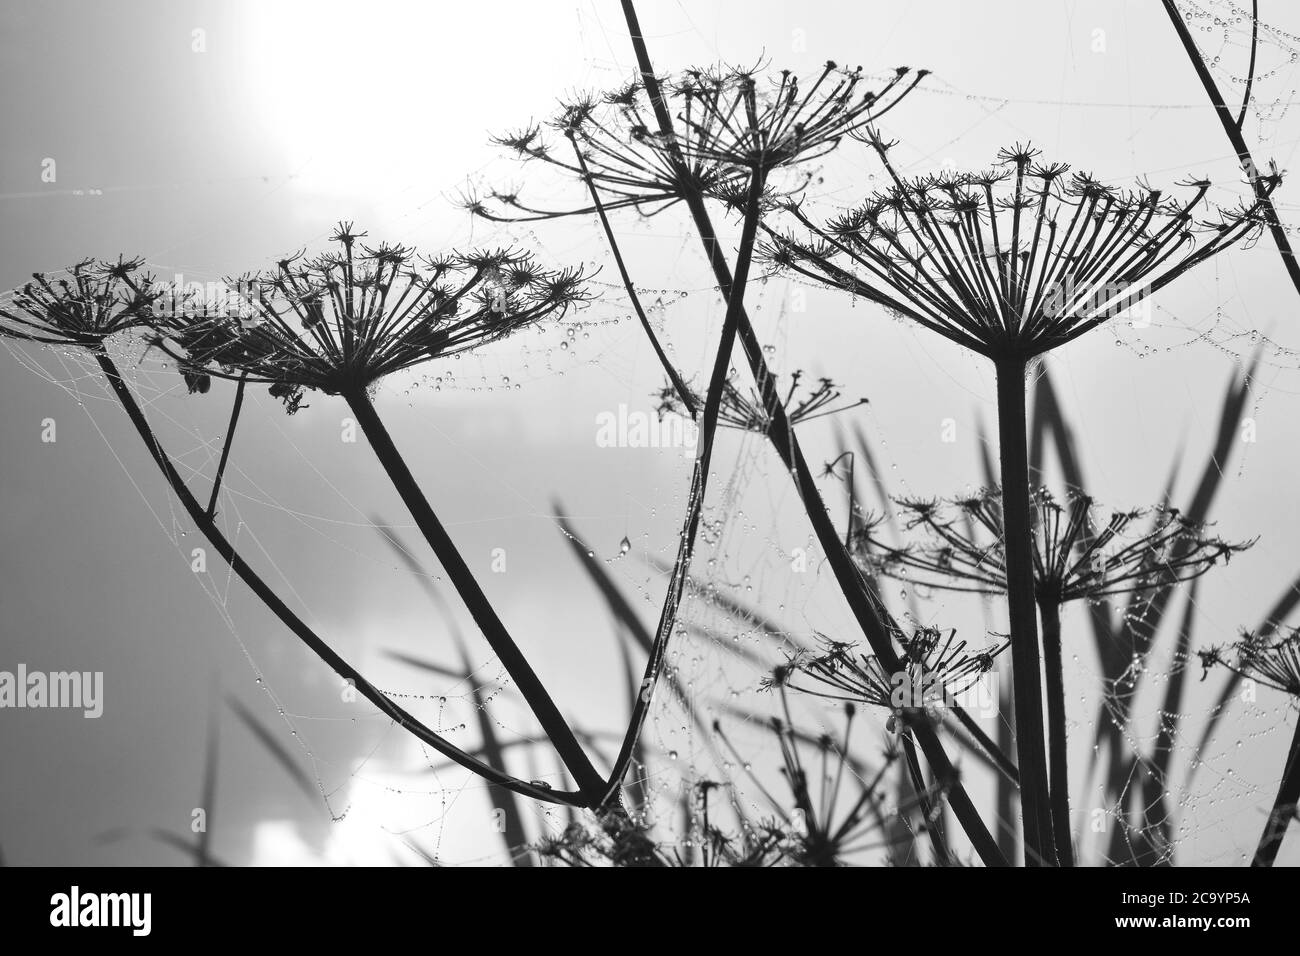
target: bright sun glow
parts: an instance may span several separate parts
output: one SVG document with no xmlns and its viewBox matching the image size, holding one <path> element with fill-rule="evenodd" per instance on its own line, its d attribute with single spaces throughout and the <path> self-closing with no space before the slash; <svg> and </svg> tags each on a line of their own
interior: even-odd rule
<svg viewBox="0 0 1300 956">
<path fill-rule="evenodd" d="M 546 111 L 573 74 L 559 70 L 564 63 L 584 69 L 579 51 L 539 46 L 532 39 L 556 11 L 513 10 L 508 30 L 485 9 L 463 4 L 377 2 L 364 5 L 314 1 L 256 5 L 244 27 L 251 49 L 250 66 L 260 110 L 260 125 L 283 153 L 297 189 L 324 198 L 366 197 L 368 203 L 421 202 L 452 186 L 496 152 L 488 148 L 484 116 L 499 117 L 498 123 L 517 126 Z"/>
</svg>

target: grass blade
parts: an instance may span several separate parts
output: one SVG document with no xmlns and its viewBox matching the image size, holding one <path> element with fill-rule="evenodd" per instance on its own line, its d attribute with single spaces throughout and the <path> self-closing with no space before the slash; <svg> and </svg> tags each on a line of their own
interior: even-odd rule
<svg viewBox="0 0 1300 956">
<path fill-rule="evenodd" d="M 228 705 L 238 718 L 313 804 L 317 803 L 320 797 L 319 790 L 291 754 L 269 728 L 237 698 L 228 694 L 226 700 Z"/>
</svg>

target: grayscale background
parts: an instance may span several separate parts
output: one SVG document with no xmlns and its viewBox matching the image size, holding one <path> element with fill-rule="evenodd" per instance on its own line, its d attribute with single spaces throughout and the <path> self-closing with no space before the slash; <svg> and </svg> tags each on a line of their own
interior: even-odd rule
<svg viewBox="0 0 1300 956">
<path fill-rule="evenodd" d="M 143 255 L 159 278 L 208 281 L 266 266 L 285 251 L 320 250 L 337 220 L 425 251 L 520 242 L 549 263 L 603 265 L 596 288 L 610 293 L 563 327 L 531 331 L 480 353 L 384 382 L 375 402 L 483 584 L 567 713 L 593 734 L 618 734 L 628 705 L 614 623 L 552 515 L 559 506 L 652 627 L 665 582 L 650 561 L 672 561 L 692 456 L 680 449 L 598 448 L 594 422 L 601 411 L 653 411 L 661 375 L 619 288 L 596 222 L 587 218 L 505 228 L 473 220 L 455 202 L 471 186 L 522 184 L 552 206 L 579 199 L 572 184 L 531 176 L 487 138 L 548 115 L 565 92 L 614 87 L 634 66 L 617 3 L 595 0 L 561 3 L 52 2 L 0 5 L 0 288 L 89 256 Z M 342 701 L 337 680 L 213 562 L 202 580 L 189 569 L 194 540 L 125 418 L 84 365 L 36 348 L 0 352 L 0 668 L 103 670 L 106 708 L 98 721 L 70 711 L 0 711 L 0 851 L 10 864 L 185 864 L 156 830 L 189 835 L 212 726 L 218 728 L 219 781 L 209 820 L 216 856 L 235 864 L 417 863 L 412 841 L 449 863 L 503 863 L 490 790 L 463 771 L 444 768 L 365 705 Z M 907 64 L 934 72 L 883 124 L 909 173 L 985 166 L 1001 146 L 1023 141 L 1109 182 L 1213 177 L 1219 203 L 1248 193 L 1232 153 L 1159 4 L 1066 1 L 646 2 L 639 13 L 660 71 L 720 60 L 814 73 L 827 58 L 876 72 Z M 1094 497 L 1122 508 L 1156 502 L 1179 461 L 1173 503 L 1186 503 L 1206 462 L 1227 385 L 1259 354 L 1248 414 L 1256 441 L 1236 440 L 1213 513 L 1220 534 L 1260 542 L 1199 586 L 1194 647 L 1223 642 L 1257 624 L 1300 571 L 1296 498 L 1297 300 L 1269 240 L 1224 254 L 1158 295 L 1151 329 L 1100 329 L 1049 361 Z M 459 668 L 447 621 L 373 528 L 386 521 L 414 543 L 410 524 L 365 444 L 340 441 L 341 402 L 317 395 L 293 418 L 262 390 L 251 392 L 228 479 L 238 505 L 238 540 L 285 581 L 292 603 L 376 682 L 469 748 L 479 739 L 468 684 L 400 664 L 388 650 Z M 756 323 L 777 368 L 830 376 L 869 405 L 801 430 L 814 463 L 835 457 L 843 429 L 862 428 L 892 492 L 951 495 L 981 484 L 980 444 L 994 423 L 991 368 L 876 309 L 811 289 L 799 313 L 783 277 L 755 286 Z M 696 575 L 726 585 L 799 633 L 851 634 L 852 619 L 831 580 L 791 573 L 783 554 L 814 541 L 788 481 L 759 437 L 723 432 Z M 1237 865 L 1255 847 L 1296 715 L 1277 694 L 1234 705 L 1204 753 L 1192 748 L 1219 687 L 1193 667 L 1170 779 L 1179 864 Z M 686 220 L 677 210 L 650 220 L 621 216 L 616 225 L 677 362 L 701 379 L 723 315 Z M 1289 168 L 1300 134 L 1289 32 L 1300 33 L 1300 8 L 1262 4 L 1279 41 L 1269 46 L 1246 135 L 1257 155 Z M 230 385 L 189 398 L 177 378 L 143 377 L 150 414 L 179 458 L 208 469 L 229 408 Z M 1065 616 L 1075 807 L 1085 816 L 1101 797 L 1086 771 L 1097 706 L 1095 655 L 1081 611 Z M 767 714 L 776 702 L 756 689 L 761 674 L 693 639 L 674 658 L 706 714 L 730 701 Z M 682 715 L 665 705 L 652 713 L 653 782 L 671 794 L 684 774 L 722 774 Z M 809 202 L 828 214 L 871 191 L 879 171 L 863 146 L 849 143 L 823 163 Z M 973 635 L 1004 628 L 1001 605 L 938 595 L 918 603 L 922 618 Z M 1149 665 L 1155 678 L 1135 707 L 1134 739 L 1152 746 L 1172 643 L 1167 633 Z M 1244 47 L 1199 32 L 1227 95 L 1240 97 Z M 491 686 L 502 673 L 447 587 L 436 582 L 456 609 L 477 681 Z M 298 764 L 311 786 L 300 788 L 230 707 L 236 698 Z M 555 758 L 538 747 L 511 756 L 520 777 L 555 780 Z M 504 740 L 535 732 L 505 696 L 489 708 Z M 780 758 L 759 726 L 735 734 L 770 771 Z M 966 758 L 967 779 L 981 807 L 991 803 L 992 778 Z M 559 812 L 528 808 L 539 834 L 564 823 Z M 1300 225 L 1293 185 L 1283 182 L 1278 211 Z M 1291 837 L 1278 863 L 1300 863 L 1300 837 Z M 843 492 L 829 481 L 824 492 L 842 522 Z M 1085 832 L 1083 859 L 1097 862 L 1097 837 Z M 57 442 L 40 441 L 44 418 L 57 421 Z M 946 418 L 955 419 L 957 442 L 939 439 Z M 498 547 L 508 570 L 490 571 Z M 884 741 L 882 721 L 862 731 Z"/>
</svg>

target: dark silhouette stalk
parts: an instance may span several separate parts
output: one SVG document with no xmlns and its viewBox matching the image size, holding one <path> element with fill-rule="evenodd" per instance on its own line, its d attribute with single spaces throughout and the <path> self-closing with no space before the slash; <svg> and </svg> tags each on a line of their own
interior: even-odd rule
<svg viewBox="0 0 1300 956">
<path fill-rule="evenodd" d="M 1235 124 L 1239 130 L 1243 128 L 1251 97 L 1253 84 L 1255 77 L 1258 46 L 1258 31 L 1259 27 L 1258 8 L 1258 0 L 1252 0 L 1252 25 L 1248 71 L 1240 109 Z"/>
<path fill-rule="evenodd" d="M 500 619 L 449 535 L 437 517 L 368 397 L 364 388 L 356 388 L 343 395 L 382 466 L 494 652 L 498 657 L 572 775 L 589 806 L 599 799 L 605 784 L 551 697 Z"/>
<path fill-rule="evenodd" d="M 1017 828 L 1015 824 L 1015 811 L 1018 794 L 1019 778 L 1017 773 L 1015 784 L 1011 784 L 1007 777 L 999 778 L 995 798 L 995 811 L 998 830 L 998 843 L 1000 849 L 1008 860 L 1015 861 L 1018 855 Z M 999 722 L 998 739 L 1005 751 L 1012 751 L 1015 747 L 1014 718 L 1014 688 L 1010 680 L 999 688 L 999 705 L 1006 718 Z"/>
<path fill-rule="evenodd" d="M 905 733 L 901 737 L 902 745 L 909 774 L 933 849 L 937 865 L 945 866 L 950 864 L 951 856 L 943 832 L 940 814 L 930 796 L 929 789 L 926 785 L 914 742 L 909 734 Z"/>
<path fill-rule="evenodd" d="M 1016 767 L 1002 747 L 989 736 L 967 712 L 964 708 L 954 702 L 949 706 L 958 721 L 990 759 L 1002 778 L 1014 787 L 1019 787 L 1019 774 Z"/>
<path fill-rule="evenodd" d="M 1065 701 L 1059 603 L 1049 599 L 1040 599 L 1039 605 L 1042 627 L 1042 637 L 1047 696 L 1048 748 L 1050 777 L 1049 788 L 1055 842 L 1059 863 L 1063 867 L 1075 866 L 1071 834 Z"/>
<path fill-rule="evenodd" d="M 1206 64 L 1197 49 L 1194 41 L 1173 0 L 1163 0 L 1164 7 L 1200 81 L 1249 180 L 1269 230 L 1296 291 L 1300 294 L 1300 269 L 1283 225 L 1280 221 L 1263 179 L 1243 136 L 1242 129 L 1251 86 L 1248 81 L 1239 119 L 1234 117 Z M 1258 25 L 1257 4 L 1252 11 L 1254 26 L 1252 34 L 1251 75 L 1253 80 L 1255 56 L 1255 38 Z"/>
<path fill-rule="evenodd" d="M 698 417 L 696 400 L 663 350 L 653 329 L 634 287 L 599 193 L 588 171 L 586 161 L 574 138 L 571 134 L 570 141 L 573 145 L 579 166 L 604 232 L 625 289 L 632 303 L 635 312 L 656 355 L 669 378 L 678 397 L 692 419 Z"/>
<path fill-rule="evenodd" d="M 1056 865 L 1045 753 L 1041 666 L 1035 604 L 1035 590 L 1027 450 L 1025 360 L 1012 357 L 998 360 L 996 370 L 1007 593 L 1016 714 L 1017 764 L 1019 768 L 1026 866 Z"/>
<path fill-rule="evenodd" d="M 581 806 L 581 794 L 534 786 L 500 772 L 451 744 L 387 697 L 339 655 L 286 605 L 234 548 L 189 489 L 158 440 L 116 365 L 101 347 L 94 354 L 111 387 L 171 488 L 197 528 L 234 572 L 283 624 L 341 677 L 351 682 L 358 692 L 387 716 L 433 749 L 490 782 L 541 801 Z"/>
<path fill-rule="evenodd" d="M 224 439 L 224 443 L 214 481 L 207 512 L 209 519 L 215 516 L 220 489 L 231 449 L 244 398 L 247 378 L 246 373 L 238 381 L 230 418 Z"/>
<path fill-rule="evenodd" d="M 813 472 L 809 466 L 777 392 L 761 346 L 742 305 L 737 333 L 769 418 L 768 438 L 794 481 L 806 513 L 833 574 L 873 652 L 892 673 L 903 668 L 892 643 L 892 637 L 884 623 L 888 615 L 872 589 L 868 585 L 846 547 L 823 500 Z M 963 787 L 932 726 L 915 727 L 916 740 L 937 778 L 954 780 L 947 799 L 960 823 L 985 865 L 1008 865 Z M 687 200 L 724 298 L 731 297 L 731 276 L 703 201 L 694 202 Z"/>
<path fill-rule="evenodd" d="M 1290 747 L 1278 793 L 1253 859 L 1251 867 L 1272 867 L 1290 823 L 1297 816 L 1297 807 L 1300 802 L 1300 721 L 1297 727 Z"/>
<path fill-rule="evenodd" d="M 733 296 L 728 301 L 719 345 L 705 400 L 700 429 L 700 439 L 688 502 L 688 507 L 672 577 L 643 679 L 642 688 L 634 703 L 627 733 L 610 778 L 609 800 L 616 794 L 634 754 L 637 741 L 648 710 L 652 691 L 660 670 L 678 607 L 684 592 L 706 490 L 723 389 L 729 368 L 757 233 L 763 182 L 763 175 L 757 171 L 752 174 L 746 202 Z"/>
<path fill-rule="evenodd" d="M 738 263 L 735 281 L 717 238 L 702 195 L 697 190 L 687 189 L 684 197 L 729 313 L 736 306 L 737 332 L 770 421 L 768 438 L 793 476 L 807 513 L 839 585 L 875 653 L 890 670 L 900 669 L 890 634 L 884 626 L 885 612 L 845 548 L 821 497 L 819 489 L 795 437 L 740 295 L 733 294 L 738 288 L 743 295 Z M 925 725 L 915 728 L 917 740 L 936 777 L 953 781 L 949 795 L 950 806 L 985 865 L 1008 865 L 965 790 L 932 727 Z M 640 71 L 659 126 L 672 142 L 672 123 L 661 94 L 632 0 L 622 0 L 622 6 Z"/>
</svg>

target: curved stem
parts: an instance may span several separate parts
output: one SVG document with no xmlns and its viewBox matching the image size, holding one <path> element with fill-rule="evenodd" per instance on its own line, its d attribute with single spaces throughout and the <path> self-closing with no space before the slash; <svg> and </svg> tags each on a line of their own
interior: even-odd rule
<svg viewBox="0 0 1300 956">
<path fill-rule="evenodd" d="M 738 256 L 735 285 L 731 287 L 719 345 L 705 400 L 700 429 L 700 442 L 694 469 L 687 513 L 672 576 L 639 694 L 635 701 L 626 737 L 611 775 L 607 800 L 616 794 L 634 753 L 634 749 L 647 713 L 653 690 L 662 666 L 662 661 L 685 587 L 707 486 L 722 394 L 730 364 L 754 245 L 756 238 L 764 176 L 756 172 L 751 175 Z"/>
<path fill-rule="evenodd" d="M 680 400 L 692 419 L 696 419 L 698 411 L 696 400 L 676 369 L 669 360 L 656 336 L 634 287 L 596 185 L 589 173 L 585 160 L 574 138 L 570 136 L 584 180 L 587 186 L 625 289 L 635 312 L 652 347 Z"/>
<path fill-rule="evenodd" d="M 1025 387 L 1025 360 L 1014 357 L 999 360 L 996 367 L 1004 537 L 1009 621 L 1016 716 L 1017 761 L 1020 777 L 1025 856 L 1026 866 L 1056 865 L 1045 755 L 1041 667 L 1035 605 L 1035 590 L 1029 504 L 1030 496 L 1026 440 Z"/>
<path fill-rule="evenodd" d="M 1250 102 L 1253 84 L 1255 76 L 1258 47 L 1258 31 L 1259 27 L 1258 0 L 1252 0 L 1252 9 L 1251 13 L 1252 25 L 1249 64 L 1241 105 L 1235 124 L 1239 131 L 1243 129 Z"/>
<path fill-rule="evenodd" d="M 874 654 L 891 673 L 902 669 L 894 647 L 891 627 L 896 629 L 883 604 L 864 578 L 846 547 L 821 496 L 819 488 L 789 420 L 751 322 L 742 305 L 738 333 L 741 344 L 769 418 L 768 438 L 794 481 L 805 510 L 833 574 Z M 983 862 L 991 867 L 1008 865 L 964 788 L 934 729 L 929 724 L 915 728 L 916 740 L 937 778 L 952 780 L 948 803 Z M 731 277 L 703 201 L 687 201 L 724 297 L 731 296 Z"/>
<path fill-rule="evenodd" d="M 164 477 L 195 525 L 234 572 L 283 624 L 342 678 L 352 683 L 358 692 L 387 716 L 434 750 L 492 783 L 544 802 L 581 805 L 580 794 L 551 790 L 523 782 L 497 770 L 451 744 L 385 695 L 339 655 L 287 606 L 253 568 L 246 563 L 191 492 L 158 440 L 112 359 L 100 348 L 95 356 L 110 385 Z"/>
<path fill-rule="evenodd" d="M 1298 721 L 1294 737 L 1291 743 L 1278 792 L 1252 862 L 1252 867 L 1272 867 L 1291 820 L 1295 818 L 1300 800 L 1300 721 Z"/>
<path fill-rule="evenodd" d="M 1244 139 L 1241 126 L 1228 107 L 1218 86 L 1198 50 L 1194 40 L 1173 0 L 1162 0 L 1166 11 L 1190 61 L 1218 116 L 1226 136 L 1251 184 L 1271 235 L 1282 259 L 1283 264 L 1296 290 L 1300 293 L 1300 266 L 1288 239 L 1285 226 L 1281 223 L 1259 169 Z M 1243 121 L 1246 102 L 1243 102 Z M 1252 43 L 1252 60 L 1254 47 Z"/>
<path fill-rule="evenodd" d="M 684 197 L 729 313 L 734 303 L 737 307 L 738 334 L 770 421 L 768 437 L 787 469 L 791 471 L 809 518 L 837 582 L 875 654 L 893 671 L 899 663 L 886 622 L 888 613 L 860 573 L 832 521 L 788 419 L 743 303 L 733 295 L 733 278 L 700 193 L 689 189 Z M 948 803 L 979 856 L 986 866 L 1008 865 L 961 782 L 932 726 L 917 727 L 916 740 L 937 778 L 952 780 Z M 661 94 L 632 0 L 621 1 L 640 72 L 661 130 L 673 141 L 672 123 Z"/>
<path fill-rule="evenodd" d="M 1075 866 L 1071 835 L 1066 721 L 1059 603 L 1051 600 L 1040 600 L 1039 607 L 1042 623 L 1042 638 L 1046 684 L 1050 781 L 1049 788 L 1055 843 L 1060 865 L 1064 867 Z"/>
<path fill-rule="evenodd" d="M 512 638 L 420 488 L 362 387 L 345 391 L 343 395 L 382 466 L 486 639 L 517 687 L 587 800 L 596 801 L 603 790 L 604 780 L 596 770 L 542 683 Z"/>
</svg>

